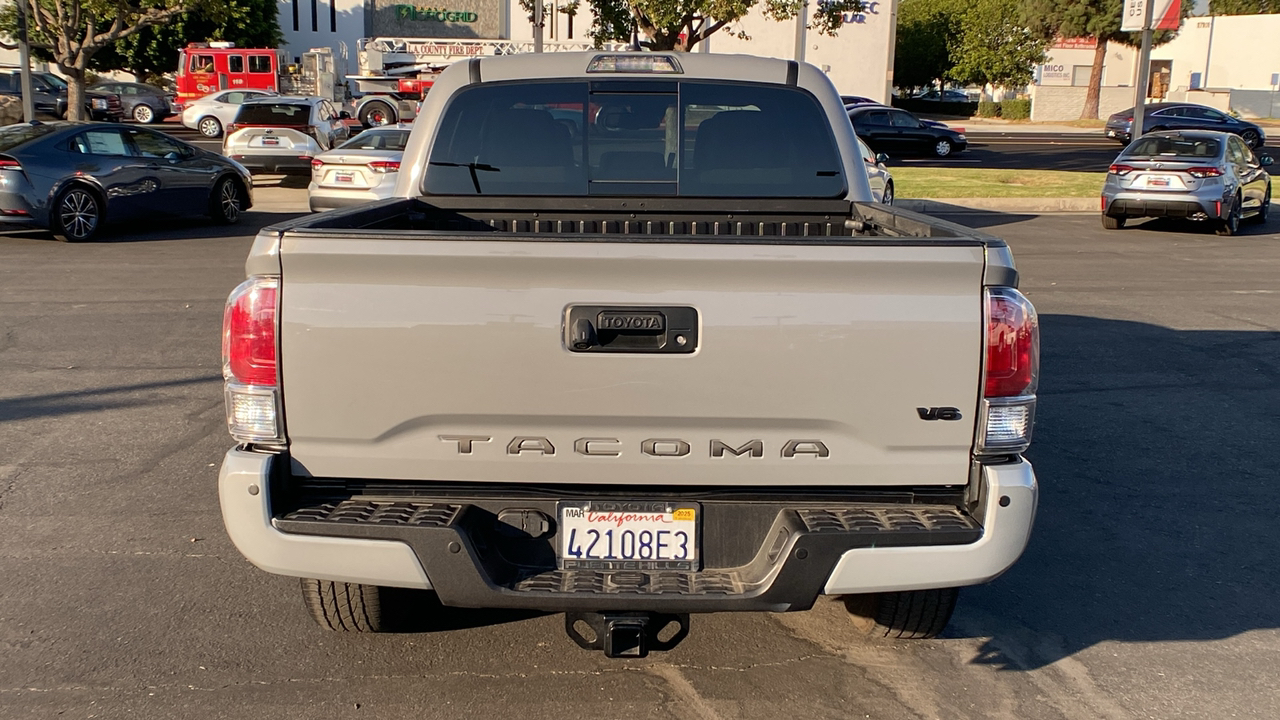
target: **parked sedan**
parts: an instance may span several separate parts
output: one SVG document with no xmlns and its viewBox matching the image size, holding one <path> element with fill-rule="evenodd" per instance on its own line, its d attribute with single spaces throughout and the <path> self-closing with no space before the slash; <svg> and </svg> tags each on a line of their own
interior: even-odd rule
<svg viewBox="0 0 1280 720">
<path fill-rule="evenodd" d="M 210 94 L 186 104 L 182 111 L 182 122 L 185 127 L 198 130 L 205 137 L 216 138 L 222 135 L 226 126 L 233 123 L 242 103 L 251 99 L 273 96 L 277 93 L 263 90 L 225 90 Z"/>
<path fill-rule="evenodd" d="M 408 127 L 383 127 L 364 131 L 334 149 L 319 155 L 312 161 L 312 180 L 308 187 L 309 203 L 312 211 L 317 212 L 389 198 L 394 190 L 403 153 L 410 131 Z"/>
<path fill-rule="evenodd" d="M 140 83 L 118 82 L 108 82 L 92 85 L 91 89 L 118 95 L 122 102 L 125 116 L 144 124 L 160 122 L 175 113 L 174 100 L 176 96 L 156 87 Z"/>
<path fill-rule="evenodd" d="M 134 219 L 150 222 L 157 215 L 184 217 L 205 214 L 218 223 L 233 224 L 252 203 L 249 171 L 233 161 L 152 130 L 117 124 L 53 122 L 11 125 L 0 129 L 0 225 L 8 229 L 48 229 L 62 241 L 86 241 L 96 237 L 104 223 Z"/>
<path fill-rule="evenodd" d="M 956 102 L 963 103 L 970 102 L 969 96 L 965 92 L 954 90 L 927 90 L 916 95 L 911 99 L 933 102 Z"/>
<path fill-rule="evenodd" d="M 1155 132 L 1163 130 L 1190 129 L 1227 132 L 1240 136 L 1249 148 L 1259 148 L 1265 144 L 1265 133 L 1260 126 L 1231 116 L 1211 107 L 1186 103 L 1158 103 L 1145 106 L 1143 132 Z M 1110 115 L 1105 127 L 1105 132 L 1108 137 L 1125 144 L 1131 141 L 1132 124 L 1134 117 L 1134 108 Z"/>
<path fill-rule="evenodd" d="M 1144 135 L 1124 150 L 1110 167 L 1102 192 L 1102 224 L 1107 229 L 1122 229 L 1129 219 L 1149 217 L 1178 217 L 1214 223 L 1216 232 L 1221 235 L 1234 235 L 1243 219 L 1263 223 L 1267 220 L 1272 192 L 1271 180 L 1265 168 L 1273 163 L 1271 157 L 1255 155 L 1237 135 L 1220 132 L 1196 131 L 1162 131 Z"/>
<path fill-rule="evenodd" d="M 910 113 L 901 109 L 870 105 L 859 105 L 845 108 L 856 132 L 872 150 L 893 155 L 924 154 L 944 158 L 967 149 L 967 139 L 964 134 L 939 124 L 923 122 Z"/>
<path fill-rule="evenodd" d="M 892 205 L 895 197 L 895 190 L 891 173 L 886 167 L 889 157 L 883 153 L 873 153 L 868 147 L 864 141 L 859 138 L 858 143 L 859 151 L 864 163 L 873 197 L 877 201 L 887 205 Z"/>
</svg>

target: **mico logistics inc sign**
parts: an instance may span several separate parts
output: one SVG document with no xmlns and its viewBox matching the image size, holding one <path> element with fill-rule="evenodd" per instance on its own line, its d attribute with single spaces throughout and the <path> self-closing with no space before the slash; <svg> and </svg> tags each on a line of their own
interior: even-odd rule
<svg viewBox="0 0 1280 720">
<path fill-rule="evenodd" d="M 426 8 L 402 4 L 394 6 L 397 17 L 403 20 L 411 20 L 456 23 L 475 23 L 480 18 L 477 13 L 469 11 L 456 11 L 443 8 Z"/>
</svg>

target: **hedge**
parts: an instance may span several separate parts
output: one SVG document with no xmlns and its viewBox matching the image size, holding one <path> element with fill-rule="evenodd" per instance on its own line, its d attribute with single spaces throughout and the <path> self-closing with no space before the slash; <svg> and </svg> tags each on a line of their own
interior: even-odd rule
<svg viewBox="0 0 1280 720">
<path fill-rule="evenodd" d="M 980 101 L 977 107 L 976 116 L 984 118 L 994 118 L 999 116 L 1001 108 L 1000 104 L 992 101 Z"/>
<path fill-rule="evenodd" d="M 1030 118 L 1031 110 L 1031 99 L 1005 99 L 1000 104 L 1000 116 L 1007 120 L 1025 120 Z"/>
</svg>

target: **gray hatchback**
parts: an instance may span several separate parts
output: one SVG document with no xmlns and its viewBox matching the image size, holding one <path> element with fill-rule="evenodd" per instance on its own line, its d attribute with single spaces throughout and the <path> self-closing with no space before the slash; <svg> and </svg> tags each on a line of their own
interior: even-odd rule
<svg viewBox="0 0 1280 720">
<path fill-rule="evenodd" d="M 1128 146 L 1110 167 L 1102 192 L 1102 222 L 1106 229 L 1121 229 L 1129 218 L 1174 217 L 1213 222 L 1219 235 L 1234 235 L 1243 219 L 1263 223 L 1267 219 L 1272 191 L 1270 177 L 1265 168 L 1273 163 L 1271 157 L 1255 155 L 1238 136 L 1222 132 L 1184 131 L 1149 132 Z"/>
</svg>

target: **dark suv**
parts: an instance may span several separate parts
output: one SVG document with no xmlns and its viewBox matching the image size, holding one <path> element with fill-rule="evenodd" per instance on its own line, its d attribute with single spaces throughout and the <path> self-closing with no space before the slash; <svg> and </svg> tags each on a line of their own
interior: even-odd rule
<svg viewBox="0 0 1280 720">
<path fill-rule="evenodd" d="M 53 73 L 32 71 L 31 76 L 34 109 L 38 117 L 61 119 L 66 115 L 68 93 L 66 81 Z M 114 94 L 85 89 L 85 110 L 90 119 L 117 122 L 123 118 L 123 108 L 119 97 Z M 0 95 L 21 97 L 21 76 L 19 68 L 0 68 Z"/>
</svg>

